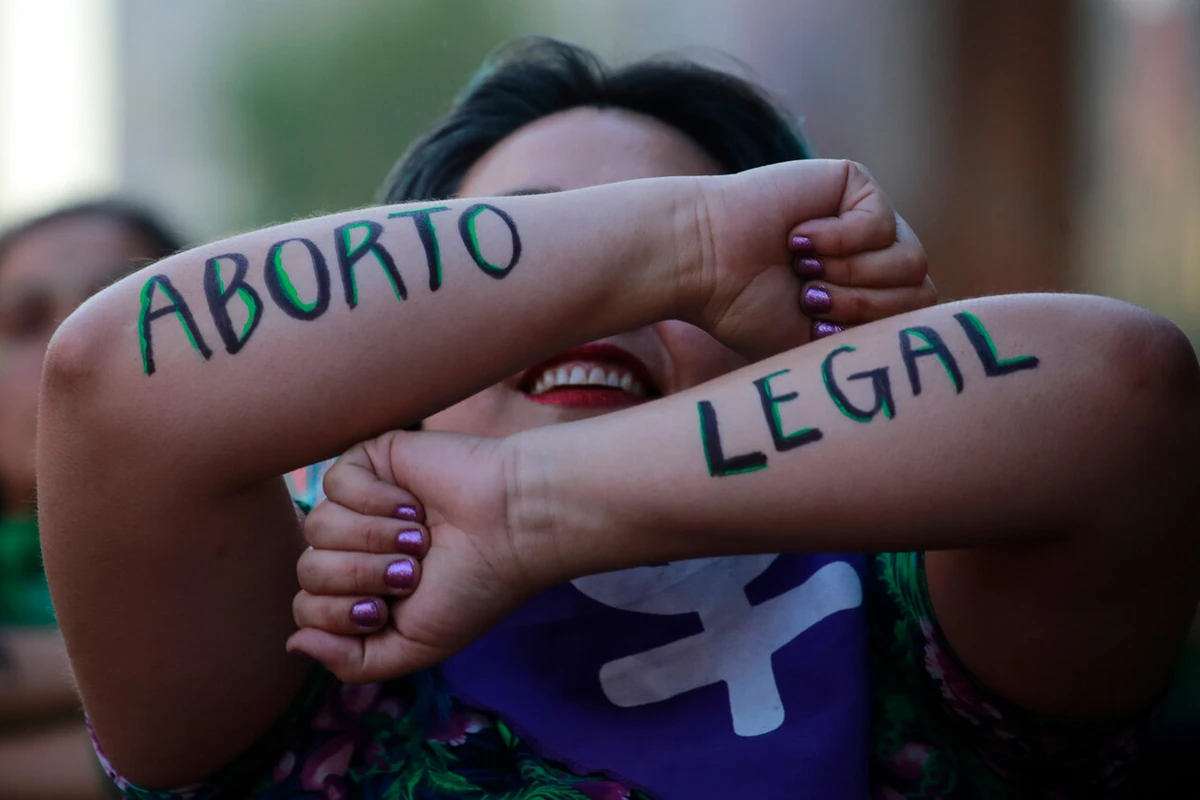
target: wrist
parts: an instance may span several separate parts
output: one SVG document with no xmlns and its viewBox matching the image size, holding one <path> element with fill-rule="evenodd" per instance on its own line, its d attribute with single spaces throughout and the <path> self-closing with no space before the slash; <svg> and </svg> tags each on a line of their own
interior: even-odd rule
<svg viewBox="0 0 1200 800">
<path fill-rule="evenodd" d="M 554 509 L 552 472 L 548 468 L 548 453 L 537 443 L 536 430 L 519 433 L 502 440 L 501 446 L 504 469 L 506 529 L 518 570 L 528 590 L 538 591 L 569 579 L 563 568 L 561 546 L 562 519 Z"/>
<path fill-rule="evenodd" d="M 705 177 L 669 177 L 640 180 L 599 188 L 619 192 L 613 199 L 622 209 L 621 222 L 613 226 L 610 236 L 627 247 L 623 253 L 613 252 L 613 263 L 619 289 L 614 296 L 622 313 L 636 315 L 639 321 L 634 327 L 668 319 L 696 320 L 707 302 L 705 290 L 705 236 L 707 221 L 704 186 Z"/>
<path fill-rule="evenodd" d="M 676 290 L 670 300 L 672 308 L 671 318 L 699 324 L 713 292 L 712 243 L 708 209 L 708 186 L 713 178 L 688 177 L 671 179 L 672 190 L 669 240 L 666 245 L 669 251 L 667 268 L 670 272 L 669 284 Z"/>
<path fill-rule="evenodd" d="M 577 470 L 572 468 L 572 451 L 578 458 L 578 447 L 564 436 L 569 425 L 531 429 L 504 440 L 508 493 L 507 522 L 514 553 L 527 583 L 538 590 L 563 583 L 577 577 L 609 569 L 602 545 L 604 537 L 595 535 L 609 528 L 601 518 L 603 511 L 590 502 L 589 492 L 575 491 L 572 483 Z"/>
</svg>

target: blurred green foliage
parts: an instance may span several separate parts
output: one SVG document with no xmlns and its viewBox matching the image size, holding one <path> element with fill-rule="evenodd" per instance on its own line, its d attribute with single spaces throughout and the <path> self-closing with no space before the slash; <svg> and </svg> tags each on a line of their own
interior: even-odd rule
<svg viewBox="0 0 1200 800">
<path fill-rule="evenodd" d="M 492 49 L 512 37 L 521 27 L 512 4 L 441 1 L 358 0 L 334 5 L 326 14 L 299 14 L 281 23 L 276 15 L 269 29 L 255 31 L 246 50 L 231 62 L 229 98 L 245 174 L 258 199 L 245 223 L 258 226 L 321 212 L 358 207 L 370 203 L 388 171 L 410 142 L 444 111 Z"/>
</svg>

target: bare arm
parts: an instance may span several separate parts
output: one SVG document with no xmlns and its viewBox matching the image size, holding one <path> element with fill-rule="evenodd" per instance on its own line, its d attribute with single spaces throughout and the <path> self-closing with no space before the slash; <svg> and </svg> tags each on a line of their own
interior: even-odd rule
<svg viewBox="0 0 1200 800">
<path fill-rule="evenodd" d="M 517 529 L 556 530 L 556 579 L 622 567 L 724 553 L 802 550 L 937 550 L 927 557 L 930 589 L 942 626 L 967 665 L 988 684 L 1028 709 L 1089 718 L 1137 709 L 1162 688 L 1188 627 L 1200 585 L 1200 542 L 1194 485 L 1200 444 L 1196 415 L 1200 378 L 1188 341 L 1166 321 L 1109 300 L 1066 296 L 1030 296 L 973 300 L 894 318 L 770 359 L 680 395 L 604 418 L 521 434 L 513 440 L 521 467 Z"/>
<path fill-rule="evenodd" d="M 803 162 L 721 178 L 642 181 L 552 195 L 371 209 L 280 226 L 185 253 L 136 274 L 90 300 L 59 329 L 48 354 L 39 424 L 39 493 L 47 574 L 86 708 L 110 759 L 134 780 L 152 787 L 194 781 L 234 757 L 260 736 L 294 696 L 307 669 L 282 649 L 292 626 L 293 565 L 302 545 L 283 484 L 276 475 L 335 454 L 355 441 L 411 422 L 564 347 L 665 318 L 695 319 L 731 344 L 753 341 L 775 350 L 807 339 L 807 323 L 797 314 L 799 285 L 788 269 L 787 236 L 796 222 L 848 212 L 849 228 L 830 232 L 842 242 L 865 217 L 887 221 L 866 231 L 886 247 L 896 239 L 893 212 L 873 216 L 860 206 L 880 197 L 866 175 L 843 162 Z"/>
</svg>

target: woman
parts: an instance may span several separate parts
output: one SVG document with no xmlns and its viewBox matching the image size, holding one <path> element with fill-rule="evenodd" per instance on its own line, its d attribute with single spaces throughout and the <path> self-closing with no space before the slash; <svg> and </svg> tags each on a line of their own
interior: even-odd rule
<svg viewBox="0 0 1200 800">
<path fill-rule="evenodd" d="M 36 413 L 42 361 L 48 341 L 58 324 L 92 293 L 137 268 L 180 249 L 176 237 L 143 210 L 110 200 L 72 205 L 26 221 L 0 235 L 0 502 L 0 665 L 0 780 L 4 797 L 33 798 L 99 797 L 104 785 L 89 744 L 62 642 L 57 632 L 41 562 L 34 508 L 35 482 L 34 472 Z"/>
<path fill-rule="evenodd" d="M 873 748 L 876 789 L 916 797 L 1095 792 L 1113 787 L 1171 666 L 1196 598 L 1196 547 L 1185 477 L 1195 459 L 1197 366 L 1185 339 L 1166 321 L 1115 302 L 1074 296 L 987 299 L 918 312 L 807 346 L 814 325 L 863 323 L 931 303 L 921 251 L 870 176 L 848 162 L 788 161 L 804 154 L 780 116 L 744 83 L 688 65 L 639 65 L 608 75 L 581 51 L 534 42 L 493 66 L 393 174 L 388 201 L 453 197 L 308 220 L 218 243 L 169 260 L 98 295 L 61 328 L 48 357 L 39 442 L 44 548 L 58 611 L 97 739 L 130 796 L 191 783 L 187 796 L 620 797 L 634 790 L 665 796 L 863 797 Z M 333 499 L 312 516 L 306 545 L 279 475 L 361 442 L 325 481 Z M 449 658 L 442 671 L 352 687 L 284 653 L 294 611 L 302 627 L 289 648 L 321 658 L 345 681 L 391 679 Z M 867 629 L 883 651 L 868 676 Z M 1045 716 L 1104 721 L 1088 730 Z M 422 420 L 429 433 L 386 434 Z"/>
</svg>

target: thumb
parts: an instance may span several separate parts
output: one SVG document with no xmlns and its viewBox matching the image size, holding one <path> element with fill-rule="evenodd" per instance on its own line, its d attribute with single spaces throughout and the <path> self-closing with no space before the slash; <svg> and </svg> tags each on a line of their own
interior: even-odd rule
<svg viewBox="0 0 1200 800">
<path fill-rule="evenodd" d="M 390 626 L 369 636 L 354 636 L 336 635 L 314 628 L 303 628 L 290 636 L 285 647 L 288 653 L 306 655 L 321 663 L 343 683 L 367 683 L 393 679 L 433 665 L 436 661 L 426 647 L 409 642 Z"/>
</svg>

